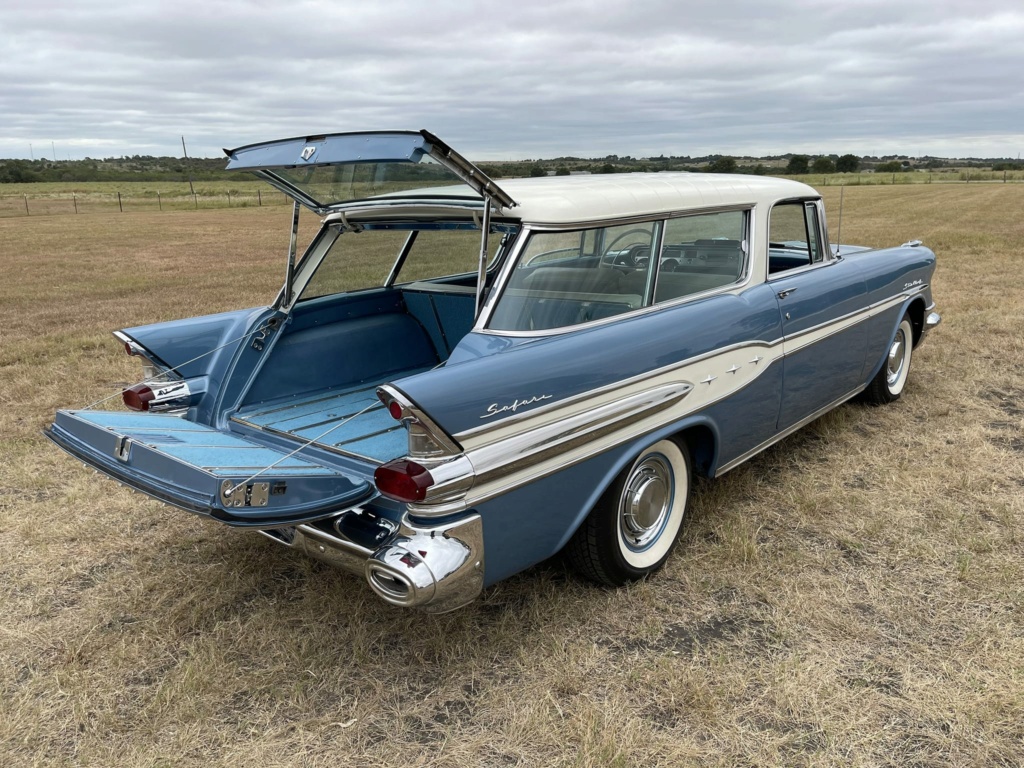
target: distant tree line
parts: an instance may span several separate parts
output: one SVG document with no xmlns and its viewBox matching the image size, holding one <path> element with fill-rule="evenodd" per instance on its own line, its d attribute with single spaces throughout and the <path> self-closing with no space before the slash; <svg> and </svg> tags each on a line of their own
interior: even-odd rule
<svg viewBox="0 0 1024 768">
<path fill-rule="evenodd" d="M 35 160 L 11 159 L 0 160 L 0 183 L 45 182 L 143 181 L 188 181 L 190 175 L 193 180 L 244 180 L 253 178 L 249 173 L 225 172 L 226 158 L 191 158 L 187 159 L 136 155 L 131 157 L 59 161 L 40 159 Z"/>
<path fill-rule="evenodd" d="M 733 173 L 763 175 L 775 174 L 796 175 L 871 172 L 898 172 L 944 168 L 973 168 L 999 170 L 1024 170 L 1024 162 L 969 159 L 911 158 L 904 156 L 858 156 L 853 154 L 812 156 L 803 154 L 787 154 L 754 159 L 717 155 L 701 157 L 656 157 L 640 159 L 611 155 L 604 158 L 590 159 L 570 157 L 481 164 L 482 169 L 494 178 L 527 176 L 538 177 L 576 173 L 607 174 L 613 173 L 678 171 L 698 173 Z"/>
<path fill-rule="evenodd" d="M 852 154 L 811 156 L 804 154 L 786 154 L 759 158 L 737 158 L 723 155 L 634 158 L 629 156 L 608 155 L 602 158 L 559 157 L 551 159 L 481 163 L 482 169 L 494 178 L 531 176 L 566 175 L 573 173 L 609 173 L 680 171 L 691 172 L 800 175 L 811 174 L 854 173 L 864 170 L 888 173 L 949 167 L 990 168 L 997 171 L 1024 170 L 1021 161 L 972 159 L 955 161 L 932 157 L 910 158 L 906 156 L 860 157 Z M 224 171 L 225 160 L 221 158 L 177 158 L 134 155 L 130 157 L 60 161 L 46 160 L 0 159 L 0 183 L 44 182 L 157 181 L 217 180 L 236 181 L 253 180 L 250 173 Z"/>
</svg>

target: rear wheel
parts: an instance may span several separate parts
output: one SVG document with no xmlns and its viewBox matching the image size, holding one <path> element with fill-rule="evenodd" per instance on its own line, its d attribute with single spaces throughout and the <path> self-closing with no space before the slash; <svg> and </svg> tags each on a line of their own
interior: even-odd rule
<svg viewBox="0 0 1024 768">
<path fill-rule="evenodd" d="M 577 571 L 590 580 L 610 586 L 620 586 L 643 578 L 662 567 L 677 541 L 688 504 L 691 484 L 691 461 L 687 447 L 670 440 L 662 440 L 646 449 L 622 472 L 605 492 L 567 546 L 568 559 Z"/>
<path fill-rule="evenodd" d="M 873 404 L 886 404 L 897 400 L 901 395 L 906 383 L 911 363 L 913 348 L 913 330 L 909 314 L 905 314 L 887 353 L 886 358 L 881 368 L 865 390 L 863 396 L 866 401 Z"/>
</svg>

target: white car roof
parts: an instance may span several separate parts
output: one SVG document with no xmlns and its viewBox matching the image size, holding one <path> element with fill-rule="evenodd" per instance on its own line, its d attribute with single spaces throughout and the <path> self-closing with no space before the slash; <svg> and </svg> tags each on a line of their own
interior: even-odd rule
<svg viewBox="0 0 1024 768">
<path fill-rule="evenodd" d="M 600 174 L 499 180 L 502 187 L 519 205 L 501 212 L 502 217 L 519 219 L 525 223 L 550 224 L 565 224 L 713 207 L 759 204 L 771 205 L 782 199 L 821 197 L 815 189 L 799 182 L 771 177 L 729 174 L 663 173 Z"/>
<path fill-rule="evenodd" d="M 673 172 L 658 173 L 594 174 L 532 178 L 500 179 L 501 190 L 518 204 L 502 209 L 498 215 L 501 220 L 517 220 L 527 224 L 559 226 L 721 207 L 760 205 L 768 206 L 785 199 L 821 197 L 815 189 L 799 182 L 767 176 Z M 420 197 L 439 196 L 447 199 L 442 203 L 407 200 L 409 190 L 384 194 L 353 203 L 352 208 L 327 215 L 325 222 L 351 217 L 356 220 L 387 219 L 397 216 L 435 216 L 442 211 L 453 213 L 463 208 L 456 200 L 463 196 L 468 207 L 480 207 L 482 200 L 449 186 L 413 190 Z"/>
</svg>

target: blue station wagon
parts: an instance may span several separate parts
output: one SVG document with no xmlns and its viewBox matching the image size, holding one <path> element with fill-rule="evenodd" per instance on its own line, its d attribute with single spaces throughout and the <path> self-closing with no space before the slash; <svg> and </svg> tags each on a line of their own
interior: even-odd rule
<svg viewBox="0 0 1024 768">
<path fill-rule="evenodd" d="M 494 181 L 436 137 L 424 131 L 333 134 L 276 141 L 228 150 L 228 169 L 251 171 L 295 199 L 285 283 L 270 306 L 121 330 L 114 334 L 143 365 L 142 382 L 123 391 L 124 410 L 60 410 L 46 435 L 70 454 L 133 489 L 223 524 L 254 529 L 274 541 L 363 576 L 373 591 L 389 603 L 439 612 L 459 608 L 494 583 L 562 551 L 585 577 L 613 587 L 643 578 L 662 567 L 680 535 L 695 474 L 715 478 L 857 394 L 878 405 L 898 399 L 906 384 L 914 348 L 940 320 L 930 294 L 936 256 L 917 241 L 884 250 L 830 244 L 820 195 L 800 182 L 762 177 L 678 173 L 595 175 Z M 302 205 L 323 218 L 318 232 L 301 255 L 294 247 Z"/>
</svg>

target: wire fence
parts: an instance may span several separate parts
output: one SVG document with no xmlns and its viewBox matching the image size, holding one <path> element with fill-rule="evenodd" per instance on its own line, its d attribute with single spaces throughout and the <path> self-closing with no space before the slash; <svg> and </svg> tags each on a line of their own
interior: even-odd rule
<svg viewBox="0 0 1024 768">
<path fill-rule="evenodd" d="M 34 216 L 171 211 L 290 205 L 291 201 L 285 194 L 269 189 L 250 192 L 201 192 L 193 194 L 165 193 L 158 191 L 134 192 L 109 191 L 105 192 L 56 192 L 25 194 L 0 193 L 0 218 Z"/>
<path fill-rule="evenodd" d="M 875 171 L 852 173 L 790 175 L 782 174 L 787 178 L 796 179 L 815 186 L 873 186 L 964 183 L 1017 183 L 1024 182 L 1024 171 L 960 170 L 907 170 L 898 172 L 885 171 L 881 172 Z"/>
<path fill-rule="evenodd" d="M 36 216 L 197 210 L 290 205 L 292 200 L 282 193 L 254 182 L 248 190 L 243 185 L 209 184 L 193 192 L 169 184 L 163 189 L 144 188 L 112 189 L 103 182 L 101 189 L 62 189 L 59 183 L 29 185 L 36 188 L 19 193 L 17 184 L 0 185 L 0 218 Z M 948 170 L 888 172 L 867 172 L 840 174 L 787 176 L 817 187 L 830 186 L 862 186 L 967 183 L 1024 183 L 1024 171 Z"/>
</svg>

